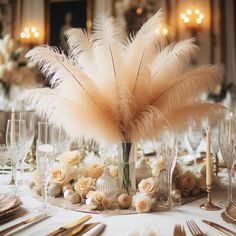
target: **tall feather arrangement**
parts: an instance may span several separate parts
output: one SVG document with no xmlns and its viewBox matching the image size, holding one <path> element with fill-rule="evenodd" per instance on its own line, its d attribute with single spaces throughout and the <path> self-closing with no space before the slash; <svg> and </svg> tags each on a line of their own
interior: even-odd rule
<svg viewBox="0 0 236 236">
<path fill-rule="evenodd" d="M 217 66 L 207 65 L 192 69 L 188 64 L 199 48 L 194 44 L 194 39 L 188 39 L 165 46 L 163 36 L 156 34 L 156 28 L 163 20 L 163 12 L 159 11 L 144 24 L 136 35 L 125 41 L 124 33 L 114 18 L 101 14 L 94 23 L 94 31 L 90 36 L 83 29 L 71 29 L 66 32 L 69 48 L 68 56 L 54 47 L 44 46 L 35 47 L 27 54 L 27 58 L 38 65 L 45 76 L 49 80 L 51 87 L 27 91 L 23 94 L 23 98 L 31 101 L 39 113 L 57 125 L 62 127 L 74 138 L 82 137 L 93 138 L 110 142 L 135 141 L 140 139 L 151 138 L 159 133 L 164 125 L 170 125 L 179 132 L 186 130 L 191 124 L 201 122 L 203 118 L 215 119 L 224 114 L 225 108 L 219 104 L 211 104 L 199 101 L 200 95 L 205 92 L 211 92 L 217 83 L 222 82 Z"/>
</svg>

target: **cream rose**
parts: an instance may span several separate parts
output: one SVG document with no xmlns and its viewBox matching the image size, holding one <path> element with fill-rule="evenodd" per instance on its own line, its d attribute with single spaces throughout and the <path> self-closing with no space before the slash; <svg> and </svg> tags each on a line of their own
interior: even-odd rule
<svg viewBox="0 0 236 236">
<path fill-rule="evenodd" d="M 138 185 L 139 192 L 147 194 L 151 196 L 153 196 L 155 193 L 155 182 L 153 178 L 149 178 L 145 179 L 141 180 L 141 181 Z"/>
<path fill-rule="evenodd" d="M 138 213 L 145 213 L 150 211 L 153 204 L 153 200 L 148 195 L 141 193 L 136 194 L 133 198 L 133 204 L 135 208 Z"/>
<path fill-rule="evenodd" d="M 87 195 L 86 197 L 89 198 L 91 198 L 96 204 L 101 205 L 103 201 L 104 197 L 105 199 L 105 194 L 103 192 L 97 191 L 90 191 Z"/>
<path fill-rule="evenodd" d="M 91 178 L 92 177 L 84 178 L 86 177 L 82 177 L 78 179 L 78 181 L 74 184 L 74 188 L 82 197 L 86 197 L 86 196 L 89 192 L 90 191 L 95 189 L 95 179 Z"/>
<path fill-rule="evenodd" d="M 66 152 L 62 154 L 62 158 L 63 162 L 69 165 L 74 166 L 72 165 L 77 165 L 81 162 L 81 158 L 78 151 L 75 150 L 75 151 Z"/>
<path fill-rule="evenodd" d="M 52 171 L 51 176 L 51 182 L 54 183 L 63 184 L 67 184 L 70 180 L 68 175 L 64 169 L 57 167 L 59 168 L 56 168 Z"/>
<path fill-rule="evenodd" d="M 87 172 L 88 176 L 96 179 L 100 177 L 102 175 L 103 169 L 103 165 L 100 163 L 92 163 L 88 165 L 87 168 Z"/>
<path fill-rule="evenodd" d="M 115 165 L 111 166 L 110 165 L 109 172 L 113 177 L 117 177 L 118 175 L 118 166 L 113 166 Z"/>
</svg>

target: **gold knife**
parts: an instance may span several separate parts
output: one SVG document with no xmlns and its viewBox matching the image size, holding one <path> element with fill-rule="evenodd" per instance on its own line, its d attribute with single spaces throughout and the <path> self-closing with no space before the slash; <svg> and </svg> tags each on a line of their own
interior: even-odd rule
<svg viewBox="0 0 236 236">
<path fill-rule="evenodd" d="M 84 223 L 90 219 L 91 219 L 91 215 L 86 215 L 75 221 L 62 227 L 61 227 L 47 235 L 48 236 L 55 236 L 67 230 L 71 229 Z"/>
<path fill-rule="evenodd" d="M 84 234 L 93 228 L 97 225 L 101 223 L 102 222 L 93 222 L 95 223 L 85 224 L 74 229 L 68 236 L 80 236 Z"/>
<path fill-rule="evenodd" d="M 210 221 L 204 220 L 202 220 L 203 222 L 207 224 L 213 228 L 217 230 L 225 235 L 230 236 L 236 236 L 236 232 L 234 232 L 220 225 Z"/>
<path fill-rule="evenodd" d="M 44 213 L 46 214 L 42 214 L 35 216 L 23 221 L 16 224 L 5 229 L 1 231 L 0 232 L 0 236 L 3 236 L 12 231 L 24 225 L 38 221 L 40 221 L 47 218 L 51 216 L 51 215 Z"/>
</svg>

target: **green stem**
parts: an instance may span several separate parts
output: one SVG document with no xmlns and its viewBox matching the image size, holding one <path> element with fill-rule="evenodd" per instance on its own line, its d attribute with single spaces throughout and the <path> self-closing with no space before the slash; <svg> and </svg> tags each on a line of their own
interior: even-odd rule
<svg viewBox="0 0 236 236">
<path fill-rule="evenodd" d="M 130 171 L 129 160 L 132 144 L 131 142 L 126 142 L 128 143 L 122 143 L 123 160 L 123 187 L 129 195 L 129 188 L 131 187 L 130 176 Z"/>
</svg>

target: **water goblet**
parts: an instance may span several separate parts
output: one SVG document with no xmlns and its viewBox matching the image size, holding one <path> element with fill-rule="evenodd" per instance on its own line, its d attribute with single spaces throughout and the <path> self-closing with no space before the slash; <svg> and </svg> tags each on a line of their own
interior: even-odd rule
<svg viewBox="0 0 236 236">
<path fill-rule="evenodd" d="M 172 189 L 172 177 L 173 171 L 175 167 L 177 158 L 178 146 L 178 141 L 176 135 L 171 129 L 171 127 L 165 127 L 163 130 L 161 137 L 161 148 L 162 156 L 167 173 L 168 185 L 168 194 L 167 207 L 170 208 L 173 206 L 171 193 Z"/>
<path fill-rule="evenodd" d="M 54 134 L 53 136 L 54 129 L 53 125 L 45 122 L 39 122 L 38 125 L 38 135 L 36 143 L 36 158 L 37 170 L 41 179 L 42 187 L 43 204 L 40 208 L 35 210 L 42 212 L 42 211 L 47 213 L 51 211 L 48 207 L 47 195 L 48 185 L 55 159 L 53 141 L 54 143 Z"/>
<path fill-rule="evenodd" d="M 226 118 L 222 120 L 221 120 L 219 124 L 219 144 L 223 159 L 227 167 L 229 184 L 228 185 L 228 197 L 227 201 L 223 201 L 219 203 L 223 207 L 229 206 L 227 205 L 232 202 L 232 173 L 234 164 L 236 160 L 236 120 L 231 118 Z"/>
<path fill-rule="evenodd" d="M 26 133 L 26 125 L 24 120 L 8 120 L 7 124 L 6 137 L 6 143 L 7 149 L 11 159 L 12 165 L 12 169 L 14 184 L 14 190 L 16 193 L 17 189 L 17 168 L 20 160 L 24 154 L 23 149 L 24 151 L 24 145 Z"/>
</svg>

